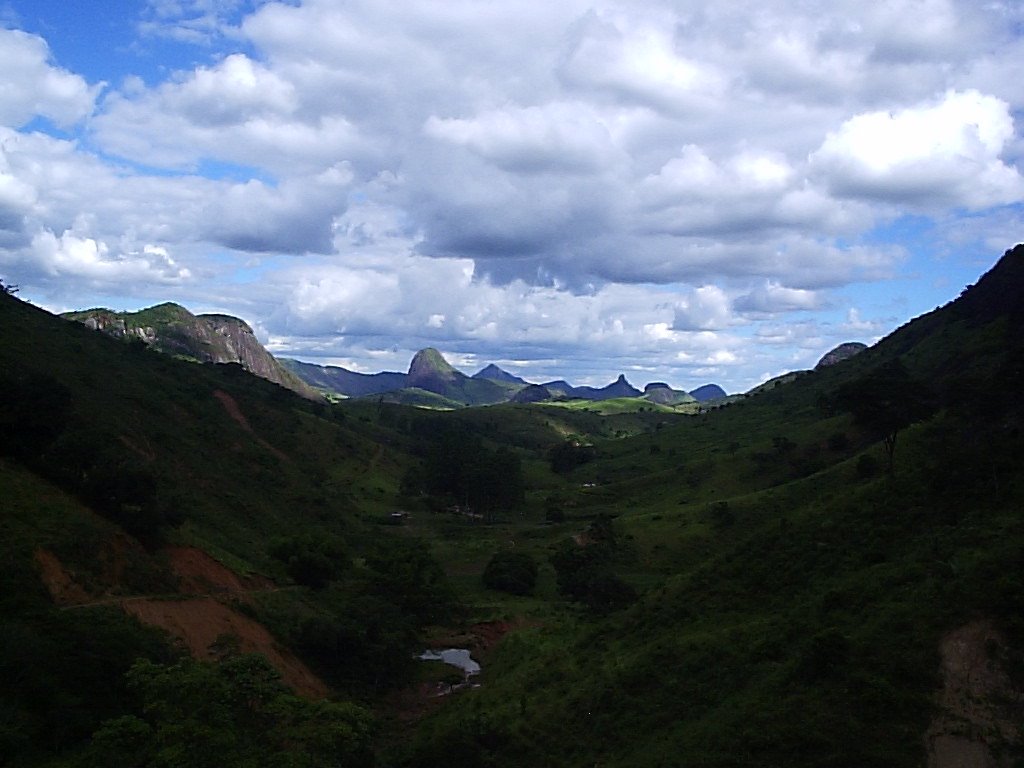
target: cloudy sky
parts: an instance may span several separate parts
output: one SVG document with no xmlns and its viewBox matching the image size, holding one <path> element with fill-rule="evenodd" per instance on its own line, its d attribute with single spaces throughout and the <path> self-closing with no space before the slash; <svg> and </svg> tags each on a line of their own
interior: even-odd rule
<svg viewBox="0 0 1024 768">
<path fill-rule="evenodd" d="M 535 382 L 558 376 L 601 386 L 622 372 L 637 386 L 657 379 L 688 390 L 711 381 L 738 392 L 782 371 L 808 367 L 839 341 L 873 341 L 907 320 L 953 298 L 1024 235 L 1024 4 L 1016 0 L 501 0 L 0 0 L 0 278 L 20 285 L 22 297 L 54 311 L 98 305 L 131 310 L 165 300 L 246 318 L 275 354 L 368 371 L 405 369 L 415 349 L 433 345 L 469 373 L 492 361 Z"/>
</svg>

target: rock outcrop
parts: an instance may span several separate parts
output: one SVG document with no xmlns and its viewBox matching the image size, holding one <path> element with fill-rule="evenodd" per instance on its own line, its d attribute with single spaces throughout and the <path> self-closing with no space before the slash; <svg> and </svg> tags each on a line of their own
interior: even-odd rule
<svg viewBox="0 0 1024 768">
<path fill-rule="evenodd" d="M 867 349 L 867 345 L 860 342 L 846 342 L 839 345 L 824 355 L 815 366 L 815 370 L 836 364 L 852 357 Z"/>
<path fill-rule="evenodd" d="M 281 365 L 261 344 L 250 326 L 240 318 L 219 314 L 194 315 L 185 308 L 173 303 L 166 303 L 131 313 L 120 313 L 105 309 L 92 309 L 79 312 L 66 313 L 63 317 L 81 322 L 90 328 L 127 341 L 137 340 L 160 352 L 203 363 L 235 363 L 252 373 L 310 398 L 321 397 L 315 390 Z"/>
</svg>

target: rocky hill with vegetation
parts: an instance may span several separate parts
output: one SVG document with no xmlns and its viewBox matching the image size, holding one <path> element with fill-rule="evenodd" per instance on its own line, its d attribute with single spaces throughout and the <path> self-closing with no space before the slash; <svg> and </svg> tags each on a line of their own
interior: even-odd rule
<svg viewBox="0 0 1024 768">
<path fill-rule="evenodd" d="M 233 363 L 256 375 L 297 392 L 305 397 L 320 398 L 313 388 L 287 369 L 264 348 L 249 325 L 236 317 L 219 314 L 194 315 L 185 308 L 173 303 L 165 303 L 136 312 L 116 312 L 105 309 L 94 309 L 65 313 L 62 317 L 83 323 L 88 328 L 101 331 L 112 337 L 143 344 L 155 350 L 184 359 L 204 363 L 224 364 Z"/>
</svg>

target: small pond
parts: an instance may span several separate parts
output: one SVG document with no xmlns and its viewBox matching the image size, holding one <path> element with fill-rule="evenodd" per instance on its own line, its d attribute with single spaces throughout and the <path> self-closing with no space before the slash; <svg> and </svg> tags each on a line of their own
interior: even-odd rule
<svg viewBox="0 0 1024 768">
<path fill-rule="evenodd" d="M 462 670 L 466 678 L 478 674 L 481 670 L 479 663 L 472 659 L 469 650 L 465 649 L 450 648 L 442 650 L 428 650 L 421 654 L 418 658 L 425 661 L 441 661 L 449 665 L 454 666 Z"/>
</svg>

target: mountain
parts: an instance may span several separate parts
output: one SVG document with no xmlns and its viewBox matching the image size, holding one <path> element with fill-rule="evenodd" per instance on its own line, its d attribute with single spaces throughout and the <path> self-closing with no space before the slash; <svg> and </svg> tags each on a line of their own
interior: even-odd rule
<svg viewBox="0 0 1024 768">
<path fill-rule="evenodd" d="M 552 393 L 547 387 L 540 385 L 532 384 L 526 386 L 514 394 L 510 401 L 514 403 L 529 403 L 542 402 L 552 398 Z"/>
<path fill-rule="evenodd" d="M 299 377 L 289 371 L 263 347 L 248 324 L 235 317 L 219 314 L 194 315 L 182 306 L 172 303 L 165 303 L 135 312 L 120 313 L 101 308 L 65 313 L 61 317 L 82 323 L 89 328 L 126 341 L 135 340 L 159 352 L 203 363 L 237 363 L 249 372 L 292 390 L 308 398 L 319 399 L 319 394 Z"/>
<path fill-rule="evenodd" d="M 433 393 L 462 406 L 489 405 L 508 401 L 512 395 L 521 386 L 479 378 L 472 378 L 452 367 L 437 349 L 427 348 L 416 353 L 411 362 L 406 378 L 405 388 L 394 394 L 394 401 L 422 404 L 422 391 Z M 403 397 L 402 393 L 407 391 L 410 395 Z"/>
<path fill-rule="evenodd" d="M 496 365 L 489 364 L 472 376 L 472 378 L 483 379 L 500 382 L 523 385 L 524 386 L 528 384 L 525 380 L 505 371 Z"/>
<path fill-rule="evenodd" d="M 632 386 L 626 379 L 624 374 L 620 374 L 614 382 L 602 388 L 594 388 L 583 386 L 574 388 L 574 396 L 594 400 L 601 400 L 625 397 L 638 397 L 642 394 L 640 390 Z"/>
<path fill-rule="evenodd" d="M 629 397 L 639 397 L 642 393 L 628 382 L 622 373 L 615 381 L 601 388 L 586 386 L 580 386 L 576 387 L 563 380 L 558 380 L 547 382 L 542 385 L 553 394 L 562 397 L 597 401 L 616 398 Z"/>
<path fill-rule="evenodd" d="M 319 366 L 294 360 L 283 360 L 282 365 L 312 387 L 348 397 L 359 397 L 388 394 L 387 401 L 427 407 L 459 407 L 496 404 L 503 402 L 537 402 L 553 398 L 599 401 L 620 398 L 638 398 L 646 394 L 630 384 L 623 374 L 606 387 L 574 386 L 564 380 L 553 380 L 537 386 L 509 373 L 494 364 L 489 364 L 472 376 L 468 376 L 452 366 L 437 349 L 427 348 L 415 353 L 407 373 L 387 372 L 372 374 L 357 373 L 335 366 Z M 682 391 L 672 390 L 665 385 L 656 383 L 647 386 L 655 394 L 645 399 L 661 405 L 676 405 L 697 400 L 725 397 L 724 391 L 715 384 L 699 389 L 700 399 Z M 441 400 L 424 396 L 424 391 L 440 396 Z"/>
<path fill-rule="evenodd" d="M 398 372 L 384 372 L 367 374 L 351 371 L 342 367 L 317 365 L 286 358 L 279 360 L 283 366 L 308 384 L 321 390 L 349 397 L 357 397 L 375 395 L 400 389 L 406 386 L 406 374 Z"/>
<path fill-rule="evenodd" d="M 689 393 L 693 398 L 699 402 L 706 402 L 711 400 L 715 400 L 727 397 L 727 393 L 717 384 L 706 384 L 693 390 Z"/>
<path fill-rule="evenodd" d="M 567 382 L 563 380 L 555 380 L 546 382 L 541 385 L 553 395 L 560 397 L 574 397 L 575 388 Z"/>
<path fill-rule="evenodd" d="M 676 405 L 691 402 L 695 402 L 696 398 L 684 391 L 671 389 L 668 384 L 659 382 L 653 382 L 646 385 L 644 390 L 643 397 L 651 402 L 663 405 Z"/>
<path fill-rule="evenodd" d="M 816 369 L 836 364 L 852 357 L 862 352 L 868 348 L 866 344 L 859 342 L 846 342 L 839 345 L 824 355 L 815 366 Z"/>
<path fill-rule="evenodd" d="M 450 365 L 439 351 L 433 348 L 427 348 L 416 352 L 410 364 L 406 380 L 407 386 L 419 387 L 431 391 L 438 391 L 448 385 L 468 377 Z"/>
</svg>

